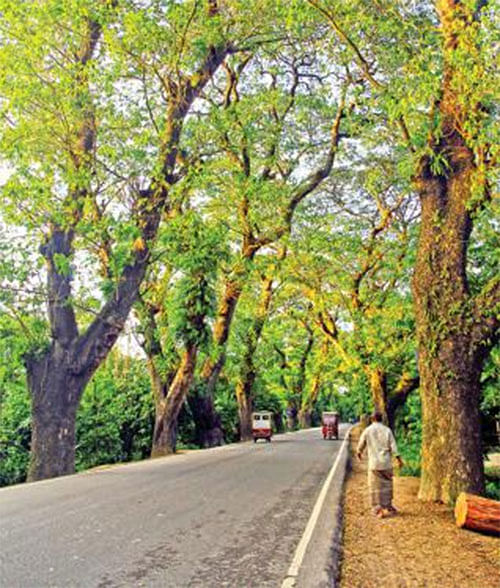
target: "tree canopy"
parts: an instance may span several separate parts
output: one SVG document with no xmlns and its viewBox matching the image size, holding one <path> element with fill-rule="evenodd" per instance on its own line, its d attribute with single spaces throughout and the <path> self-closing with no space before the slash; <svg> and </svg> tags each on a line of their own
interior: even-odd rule
<svg viewBox="0 0 500 588">
<path fill-rule="evenodd" d="M 411 3 L 314 0 L 274 1 L 44 0 L 36 3 L 0 0 L 0 162 L 2 167 L 0 293 L 0 452 L 9 459 L 1 483 L 61 475 L 102 460 L 131 459 L 174 452 L 179 444 L 206 446 L 251 437 L 251 410 L 270 408 L 278 430 L 317 425 L 321 410 L 337 408 L 349 420 L 377 408 L 405 443 L 415 472 L 421 467 L 421 498 L 451 501 L 461 489 L 484 492 L 481 423 L 498 420 L 498 354 L 500 286 L 498 264 L 497 133 L 494 2 L 442 0 Z M 136 343 L 124 350 L 124 332 Z M 103 423 L 98 436 L 90 432 L 97 422 Z"/>
</svg>

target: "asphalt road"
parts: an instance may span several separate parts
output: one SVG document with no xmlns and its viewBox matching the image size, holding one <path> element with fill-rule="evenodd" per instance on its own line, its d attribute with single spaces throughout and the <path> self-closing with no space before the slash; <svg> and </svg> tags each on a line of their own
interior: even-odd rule
<svg viewBox="0 0 500 588">
<path fill-rule="evenodd" d="M 189 452 L 171 457 L 95 470 L 78 475 L 0 489 L 0 588 L 83 587 L 113 588 L 127 586 L 168 587 L 280 587 L 322 485 L 341 445 L 341 441 L 322 441 L 318 429 L 274 436 L 271 444 L 265 442 L 236 444 L 210 450 Z"/>
</svg>

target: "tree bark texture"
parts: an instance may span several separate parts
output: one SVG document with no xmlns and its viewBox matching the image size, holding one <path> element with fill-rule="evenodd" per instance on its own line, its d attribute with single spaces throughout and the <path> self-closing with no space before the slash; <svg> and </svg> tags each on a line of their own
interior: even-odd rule
<svg viewBox="0 0 500 588">
<path fill-rule="evenodd" d="M 382 414 L 384 423 L 394 430 L 397 411 L 404 405 L 410 393 L 418 388 L 419 382 L 419 377 L 412 377 L 404 371 L 393 391 L 389 389 L 386 372 L 380 367 L 367 367 L 365 370 L 370 380 L 370 388 L 374 409 Z"/>
<path fill-rule="evenodd" d="M 302 406 L 299 412 L 298 417 L 298 423 L 300 428 L 310 428 L 312 425 L 312 408 Z M 311 392 L 313 392 L 317 389 L 319 389 L 319 378 L 316 376 L 314 376 L 312 385 Z"/>
<path fill-rule="evenodd" d="M 177 441 L 177 417 L 186 398 L 193 378 L 194 368 L 196 363 L 197 349 L 197 345 L 190 345 L 183 354 L 179 368 L 165 396 L 164 386 L 159 390 L 155 391 L 156 403 L 156 411 L 152 445 L 151 457 L 156 457 L 163 456 L 175 453 Z"/>
<path fill-rule="evenodd" d="M 292 394 L 287 403 L 287 428 L 290 430 L 297 430 L 299 423 L 298 416 L 306 381 L 306 367 L 307 361 L 313 347 L 314 341 L 314 335 L 312 329 L 306 323 L 305 327 L 307 331 L 308 335 L 306 346 L 303 351 L 300 358 L 297 375 L 292 390 Z"/>
<path fill-rule="evenodd" d="M 396 387 L 389 395 L 387 401 L 387 412 L 388 426 L 394 431 L 397 412 L 406 402 L 410 393 L 418 389 L 420 382 L 419 376 L 414 377 L 407 373 L 403 372 Z"/>
<path fill-rule="evenodd" d="M 197 393 L 189 401 L 195 423 L 196 433 L 200 446 L 209 447 L 220 445 L 223 440 L 221 423 L 214 406 L 214 397 L 215 389 L 226 359 L 226 346 L 235 310 L 241 295 L 244 284 L 240 278 L 226 280 L 223 294 L 218 310 L 213 332 L 214 343 L 218 349 L 218 353 L 215 359 L 207 358 L 202 366 Z"/>
<path fill-rule="evenodd" d="M 473 155 L 455 131 L 449 114 L 445 112 L 443 142 L 439 149 L 447 151 L 451 168 L 447 175 L 438 176 L 431 172 L 429 161 L 423 161 L 418 183 L 422 209 L 422 217 L 413 288 L 416 315 L 423 418 L 422 473 L 419 495 L 421 499 L 453 502 L 460 491 L 479 493 L 484 492 L 479 412 L 480 376 L 484 358 L 473 343 L 473 319 L 470 313 L 470 299 L 466 273 L 466 250 L 473 223 L 467 204 L 470 198 L 473 167 Z"/>
<path fill-rule="evenodd" d="M 76 413 L 87 379 L 73 373 L 70 356 L 62 349 L 55 347 L 39 359 L 30 359 L 27 363 L 27 376 L 32 404 L 32 422 L 31 457 L 27 480 L 32 481 L 74 473 L 75 453 L 75 429 Z"/>
<path fill-rule="evenodd" d="M 204 448 L 221 446 L 224 442 L 221 419 L 215 408 L 212 397 L 206 396 L 195 389 L 188 395 L 188 402 L 195 424 L 195 441 L 198 446 Z"/>
<path fill-rule="evenodd" d="M 444 110 L 444 128 L 441 151 L 446 150 L 451 168 L 447 175 L 438 176 L 432 172 L 428 161 L 423 161 L 418 181 L 418 185 L 422 208 L 422 217 L 413 288 L 416 316 L 423 419 L 422 472 L 419 498 L 426 500 L 433 500 L 451 503 L 461 491 L 483 493 L 484 487 L 479 408 L 480 378 L 484 357 L 473 342 L 473 318 L 470 311 L 470 299 L 466 273 L 466 251 L 472 227 L 472 222 L 468 205 L 472 188 L 473 156 L 454 129 L 450 113 Z"/>
<path fill-rule="evenodd" d="M 370 390 L 374 407 L 375 410 L 383 415 L 383 420 L 386 425 L 388 424 L 387 405 L 387 377 L 385 371 L 379 367 L 368 368 L 370 383 Z"/>
<path fill-rule="evenodd" d="M 297 430 L 299 424 L 298 421 L 298 404 L 297 399 L 293 398 L 289 398 L 287 402 L 286 415 L 286 425 L 288 431 L 293 431 Z"/>
</svg>

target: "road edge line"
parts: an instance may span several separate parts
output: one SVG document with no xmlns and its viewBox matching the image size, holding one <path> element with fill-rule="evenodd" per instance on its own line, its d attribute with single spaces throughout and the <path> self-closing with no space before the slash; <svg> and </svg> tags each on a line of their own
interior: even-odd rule
<svg viewBox="0 0 500 588">
<path fill-rule="evenodd" d="M 317 523 L 332 480 L 348 441 L 353 426 L 348 428 L 334 463 L 331 468 L 329 473 L 323 484 L 304 531 L 295 551 L 294 556 L 280 588 L 292 588 L 295 584 L 308 546 Z"/>
</svg>

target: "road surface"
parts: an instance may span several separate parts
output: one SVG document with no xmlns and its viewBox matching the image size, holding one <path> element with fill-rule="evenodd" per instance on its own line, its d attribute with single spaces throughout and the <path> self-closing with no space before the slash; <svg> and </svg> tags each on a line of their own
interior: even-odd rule
<svg viewBox="0 0 500 588">
<path fill-rule="evenodd" d="M 83 474 L 1 489 L 0 495 L 0 588 L 84 587 L 111 588 L 129 586 L 164 587 L 280 587 L 319 492 L 341 445 L 341 441 L 323 441 L 317 429 L 275 436 L 271 444 L 265 442 L 236 444 L 210 450 L 189 452 L 170 457 L 90 471 Z"/>
</svg>

